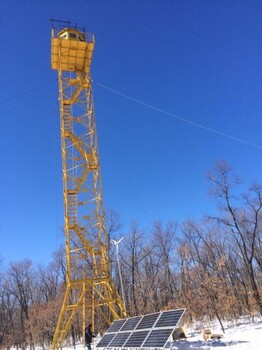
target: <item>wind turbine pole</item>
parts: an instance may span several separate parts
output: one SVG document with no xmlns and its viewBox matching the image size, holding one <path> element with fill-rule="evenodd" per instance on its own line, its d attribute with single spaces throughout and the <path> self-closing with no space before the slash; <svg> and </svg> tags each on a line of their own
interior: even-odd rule
<svg viewBox="0 0 262 350">
<path fill-rule="evenodd" d="M 119 275 L 121 290 L 123 305 L 126 312 L 126 307 L 124 291 L 122 279 L 122 275 L 121 270 L 119 258 L 119 245 L 121 241 L 122 241 L 124 237 L 121 238 L 121 239 L 117 241 L 112 239 L 111 238 L 111 242 L 115 245 L 116 249 L 116 254 L 118 267 Z"/>
</svg>

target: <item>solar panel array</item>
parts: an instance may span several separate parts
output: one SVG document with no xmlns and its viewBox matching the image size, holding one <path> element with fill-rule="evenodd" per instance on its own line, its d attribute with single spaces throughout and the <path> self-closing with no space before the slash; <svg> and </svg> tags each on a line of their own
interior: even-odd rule
<svg viewBox="0 0 262 350">
<path fill-rule="evenodd" d="M 175 310 L 171 310 L 140 316 L 118 320 L 113 323 L 96 346 L 98 348 L 164 348 L 170 336 L 178 325 L 186 309 L 177 309 Z"/>
</svg>

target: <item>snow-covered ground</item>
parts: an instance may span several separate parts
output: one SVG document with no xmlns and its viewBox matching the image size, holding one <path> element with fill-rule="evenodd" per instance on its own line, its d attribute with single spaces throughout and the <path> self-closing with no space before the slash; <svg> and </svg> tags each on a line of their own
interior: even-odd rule
<svg viewBox="0 0 262 350">
<path fill-rule="evenodd" d="M 238 323 L 234 324 L 228 324 L 225 328 L 225 334 L 221 340 L 207 341 L 206 343 L 203 339 L 201 331 L 199 326 L 188 330 L 188 336 L 187 340 L 176 341 L 172 343 L 172 347 L 169 349 L 178 350 L 204 349 L 206 350 L 214 348 L 229 347 L 233 350 L 262 350 L 262 323 L 261 319 L 253 322 L 242 319 Z M 215 324 L 213 328 L 209 325 L 204 328 L 211 328 L 216 333 L 222 333 L 220 329 Z M 76 348 L 76 350 L 84 350 L 83 346 L 79 344 Z M 73 347 L 65 347 L 64 350 L 73 350 Z M 93 343 L 92 350 L 96 350 L 95 345 Z M 100 340 L 96 336 L 95 343 L 96 343 Z M 195 329 L 199 327 L 199 331 Z"/>
<path fill-rule="evenodd" d="M 197 331 L 192 330 L 188 333 L 188 337 L 186 341 L 182 341 L 174 342 L 172 348 L 180 350 L 199 349 L 207 349 L 223 347 L 229 347 L 233 350 L 262 350 L 262 320 L 251 323 L 243 320 L 241 324 L 240 321 L 236 326 L 229 325 L 226 327 L 224 336 L 219 340 L 209 341 L 205 342 L 200 331 L 196 332 Z M 214 329 L 214 333 L 223 333 L 218 328 Z"/>
<path fill-rule="evenodd" d="M 188 336 L 187 340 L 176 341 L 172 343 L 172 346 L 168 346 L 167 349 L 178 350 L 184 350 L 199 349 L 208 350 L 214 348 L 230 347 L 230 349 L 235 350 L 262 350 L 262 319 L 257 319 L 256 321 L 252 322 L 243 319 L 234 325 L 229 323 L 225 328 L 225 334 L 221 340 L 207 341 L 206 343 L 203 339 L 200 325 L 188 330 Z M 214 333 L 222 333 L 220 329 L 215 325 L 213 325 L 213 328 L 207 325 L 201 328 L 212 328 L 214 331 Z M 77 344 L 76 350 L 86 350 L 86 348 L 81 344 Z M 92 346 L 92 350 L 96 350 L 95 345 L 100 339 L 100 337 L 95 337 L 95 342 Z M 64 346 L 62 350 L 74 350 L 74 346 Z M 36 350 L 43 350 L 40 347 Z M 15 348 L 10 350 L 16 350 Z M 104 350 L 100 348 L 96 349 Z"/>
</svg>

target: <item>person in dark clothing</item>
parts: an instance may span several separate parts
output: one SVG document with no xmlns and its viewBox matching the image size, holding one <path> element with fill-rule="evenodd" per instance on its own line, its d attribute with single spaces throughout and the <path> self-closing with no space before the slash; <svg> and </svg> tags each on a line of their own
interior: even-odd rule
<svg viewBox="0 0 262 350">
<path fill-rule="evenodd" d="M 88 349 L 88 350 L 92 350 L 91 349 L 92 338 L 96 336 L 95 335 L 92 331 L 92 324 L 89 324 L 85 329 L 85 343 Z"/>
</svg>

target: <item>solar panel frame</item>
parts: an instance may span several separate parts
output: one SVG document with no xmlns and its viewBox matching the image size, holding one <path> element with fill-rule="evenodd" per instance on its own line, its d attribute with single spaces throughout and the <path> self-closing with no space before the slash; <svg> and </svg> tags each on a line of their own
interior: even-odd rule
<svg viewBox="0 0 262 350">
<path fill-rule="evenodd" d="M 131 348 L 129 349 L 140 348 L 164 348 L 173 332 L 178 325 L 186 309 L 176 309 L 174 310 L 170 310 L 149 314 L 142 316 L 136 316 L 119 320 L 117 320 L 111 325 L 97 345 L 98 348 L 118 349 L 120 348 L 124 349 Z"/>
<path fill-rule="evenodd" d="M 143 331 L 138 331 L 132 332 L 131 336 L 128 339 L 124 345 L 125 348 L 138 348 L 142 345 L 149 334 L 150 331 L 148 330 L 141 330 Z"/>
<path fill-rule="evenodd" d="M 112 333 L 112 332 L 114 333 L 119 331 L 126 321 L 128 319 L 122 319 L 118 320 L 114 321 L 114 322 L 106 332 L 107 333 Z"/>
<path fill-rule="evenodd" d="M 96 345 L 96 347 L 101 348 L 99 347 L 103 348 L 106 348 L 113 339 L 117 333 L 108 333 L 104 335 Z"/>
<path fill-rule="evenodd" d="M 107 347 L 113 348 L 122 347 L 124 347 L 123 346 L 130 336 L 131 334 L 131 332 L 120 332 L 116 334 L 116 335 L 108 345 Z"/>
<path fill-rule="evenodd" d="M 161 316 L 158 319 L 154 326 L 154 328 L 173 327 L 175 327 L 178 323 L 183 315 L 185 311 L 185 309 L 177 309 L 175 310 L 170 310 L 162 312 Z"/>
<path fill-rule="evenodd" d="M 169 338 L 173 331 L 173 328 L 168 328 L 164 329 L 153 329 L 148 336 L 144 342 L 142 346 L 142 348 L 164 348 Z"/>
<path fill-rule="evenodd" d="M 146 329 L 151 329 L 154 325 L 159 317 L 161 313 L 159 312 L 157 313 L 155 313 L 144 315 L 136 327 L 135 330 Z"/>
<path fill-rule="evenodd" d="M 143 316 L 136 316 L 128 319 L 127 320 L 121 328 L 120 330 L 121 332 L 124 331 L 131 331 L 135 329 L 138 323 L 139 323 Z"/>
</svg>

